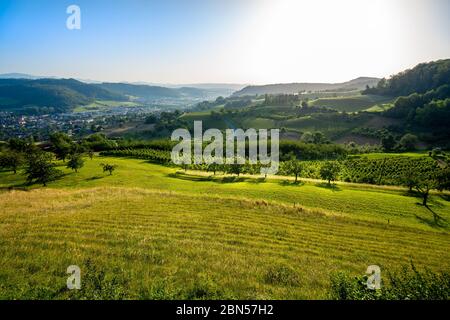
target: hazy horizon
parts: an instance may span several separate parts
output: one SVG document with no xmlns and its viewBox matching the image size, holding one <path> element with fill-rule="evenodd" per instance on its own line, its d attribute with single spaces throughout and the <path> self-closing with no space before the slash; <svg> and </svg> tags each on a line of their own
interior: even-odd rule
<svg viewBox="0 0 450 320">
<path fill-rule="evenodd" d="M 449 22 L 446 16 L 450 7 L 449 2 L 444 0 L 375 0 L 368 2 L 354 0 L 336 1 L 253 0 L 243 1 L 196 0 L 187 2 L 172 0 L 165 3 L 150 1 L 60 1 L 38 0 L 33 2 L 21 0 L 0 0 L 0 73 L 19 73 L 110 82 L 149 83 L 157 85 L 199 84 L 215 83 L 228 84 L 261 84 L 307 82 L 338 83 L 361 77 L 386 77 L 421 63 L 450 57 Z M 66 25 L 66 7 L 76 3 L 81 9 L 81 30 L 67 30 Z"/>
</svg>

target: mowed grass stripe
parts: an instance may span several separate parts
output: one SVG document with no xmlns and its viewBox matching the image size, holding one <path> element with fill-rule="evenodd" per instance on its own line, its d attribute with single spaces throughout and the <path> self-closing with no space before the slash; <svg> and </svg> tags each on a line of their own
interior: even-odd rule
<svg viewBox="0 0 450 320">
<path fill-rule="evenodd" d="M 448 268 L 449 254 L 446 250 L 450 245 L 448 233 L 416 230 L 398 226 L 388 227 L 380 223 L 355 221 L 351 218 L 328 216 L 323 214 L 299 213 L 296 209 L 274 204 L 263 205 L 255 201 L 207 198 L 200 202 L 197 196 L 148 192 L 136 196 L 137 189 L 98 188 L 79 191 L 63 191 L 63 198 L 59 190 L 38 190 L 30 192 L 15 192 L 14 198 L 4 194 L 0 195 L 0 201 L 8 208 L 14 207 L 12 201 L 21 208 L 16 211 L 1 209 L 0 217 L 8 219 L 7 233 L 0 223 L 0 231 L 3 235 L 0 278 L 12 283 L 23 285 L 23 291 L 27 292 L 29 281 L 39 282 L 48 277 L 54 279 L 54 291 L 64 285 L 65 268 L 63 263 L 82 263 L 89 255 L 110 274 L 113 265 L 131 277 L 127 293 L 132 297 L 141 297 L 140 292 L 144 291 L 160 281 L 165 281 L 165 288 L 189 287 L 190 282 L 194 287 L 201 277 L 206 277 L 208 281 L 224 289 L 221 297 L 256 298 L 315 298 L 326 297 L 330 271 L 344 269 L 363 274 L 368 264 L 377 263 L 386 268 L 413 260 L 418 265 L 435 269 Z M 264 280 L 269 268 L 288 264 L 301 279 L 298 283 L 269 284 Z M 81 205 L 80 199 L 87 198 L 100 199 L 87 205 Z M 46 258 L 45 268 L 39 267 L 42 255 Z M 136 208 L 128 215 L 124 207 Z M 13 289 L 0 291 L 4 296 Z M 25 205 L 31 199 L 33 206 Z M 35 271 L 33 275 L 28 274 L 30 269 Z M 69 294 L 63 291 L 59 297 Z M 60 203 L 52 202 L 56 197 Z"/>
</svg>

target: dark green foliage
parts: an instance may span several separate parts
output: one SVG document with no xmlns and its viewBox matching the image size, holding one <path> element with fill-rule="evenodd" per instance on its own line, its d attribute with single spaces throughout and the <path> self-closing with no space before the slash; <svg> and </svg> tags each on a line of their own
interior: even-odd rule
<svg viewBox="0 0 450 320">
<path fill-rule="evenodd" d="M 397 150 L 404 151 L 412 151 L 416 149 L 416 146 L 418 142 L 418 137 L 412 134 L 405 134 L 400 140 L 397 147 Z"/>
<path fill-rule="evenodd" d="M 40 79 L 36 80 L 18 79 L 0 79 L 0 97 L 14 102 L 6 107 L 11 110 L 31 114 L 62 112 L 66 112 L 71 111 L 73 107 L 90 103 L 96 99 L 113 100 L 127 100 L 127 98 L 103 89 L 95 85 L 85 83 L 72 79 Z"/>
<path fill-rule="evenodd" d="M 279 150 L 280 148 L 280 156 L 281 160 L 288 160 L 295 156 L 295 158 L 302 160 L 313 160 L 332 159 L 336 159 L 343 158 L 347 155 L 347 151 L 345 147 L 340 145 L 332 144 L 320 144 L 308 143 L 289 141 L 280 141 Z"/>
<path fill-rule="evenodd" d="M 69 159 L 67 163 L 67 168 L 74 170 L 76 172 L 84 166 L 84 161 L 82 157 L 82 154 L 78 153 L 73 153 L 69 155 Z"/>
<path fill-rule="evenodd" d="M 332 275 L 331 280 L 331 287 L 330 298 L 340 300 L 446 300 L 450 299 L 450 273 L 447 271 L 440 273 L 436 273 L 429 270 L 421 271 L 417 270 L 413 264 L 410 268 L 404 267 L 399 271 L 387 273 L 385 282 L 382 274 L 382 285 L 380 290 L 372 290 L 367 288 L 367 276 L 353 277 L 345 273 L 337 273 Z"/>
<path fill-rule="evenodd" d="M 117 167 L 117 165 L 105 164 L 101 163 L 103 164 L 100 164 L 101 168 L 102 166 L 103 172 L 109 172 L 110 176 L 111 174 L 112 176 L 113 170 L 114 172 Z"/>
<path fill-rule="evenodd" d="M 281 169 L 283 173 L 290 175 L 294 175 L 295 177 L 295 182 L 297 182 L 298 178 L 301 174 L 303 170 L 303 166 L 301 161 L 294 159 L 288 161 L 283 163 L 283 165 Z"/>
<path fill-rule="evenodd" d="M 55 153 L 57 159 L 65 161 L 66 157 L 71 153 L 74 148 L 75 144 L 72 140 L 67 134 L 59 132 L 55 132 L 57 133 L 53 133 L 50 137 L 50 141 L 52 145 L 53 152 Z"/>
<path fill-rule="evenodd" d="M 336 180 L 341 169 L 341 167 L 339 163 L 335 161 L 327 161 L 329 162 L 324 162 L 320 169 L 320 174 L 321 178 L 328 181 L 328 184 L 332 183 L 330 182 Z"/>
<path fill-rule="evenodd" d="M 418 125 L 425 127 L 439 127 L 446 128 L 449 133 L 450 113 L 450 98 L 444 99 L 446 100 L 433 101 L 429 103 L 422 107 L 416 109 L 416 114 L 414 118 L 414 122 Z"/>
<path fill-rule="evenodd" d="M 430 90 L 435 89 L 443 85 L 450 84 L 450 59 L 440 60 L 428 63 L 421 63 L 412 69 L 404 71 L 395 75 L 388 79 L 383 79 L 379 81 L 376 87 L 367 89 L 363 92 L 367 94 L 375 94 L 391 96 L 407 96 L 413 93 L 424 93 Z"/>
<path fill-rule="evenodd" d="M 101 152 L 100 155 L 105 156 L 127 157 L 146 160 L 157 163 L 164 164 L 168 164 L 171 160 L 171 156 L 169 151 L 165 151 L 146 148 L 148 149 L 130 149 L 114 150 Z"/>
<path fill-rule="evenodd" d="M 19 167 L 24 163 L 24 159 L 23 154 L 20 153 L 15 151 L 8 151 L 4 153 L 0 153 L 0 168 L 6 169 L 10 169 L 15 174 L 16 174 Z"/>
<path fill-rule="evenodd" d="M 25 171 L 27 181 L 29 184 L 34 183 L 42 183 L 45 187 L 47 183 L 56 179 L 63 174 L 61 171 L 56 169 L 55 165 L 52 161 L 54 156 L 50 153 L 41 151 L 37 151 L 27 155 L 27 167 Z"/>
<path fill-rule="evenodd" d="M 396 146 L 396 142 L 395 137 L 390 133 L 388 132 L 384 134 L 383 135 L 381 139 L 381 144 L 383 148 L 384 151 L 388 152 L 393 151 L 394 147 Z"/>
<path fill-rule="evenodd" d="M 153 124 L 157 122 L 158 120 L 158 119 L 155 115 L 151 114 L 152 115 L 147 116 L 145 120 L 145 123 L 148 124 Z"/>
<path fill-rule="evenodd" d="M 27 152 L 31 151 L 32 148 L 33 150 L 33 142 L 29 140 L 17 138 L 12 138 L 8 140 L 8 146 L 9 150 L 19 152 Z"/>
<path fill-rule="evenodd" d="M 415 110 L 420 107 L 434 100 L 443 100 L 450 97 L 450 85 L 444 85 L 436 89 L 431 90 L 424 94 L 413 93 L 408 96 L 402 96 L 397 99 L 396 100 L 392 108 L 384 112 L 385 115 L 394 118 L 404 118 L 413 119 L 415 114 Z"/>
<path fill-rule="evenodd" d="M 243 173 L 244 169 L 244 165 L 240 164 L 229 164 L 231 165 L 227 165 L 226 168 L 227 173 L 232 174 L 234 174 L 238 176 L 242 173 Z"/>
<path fill-rule="evenodd" d="M 97 151 L 110 150 L 115 148 L 118 146 L 116 142 L 112 140 L 107 139 L 105 135 L 101 133 L 95 133 L 83 139 L 81 143 L 84 149 L 88 150 Z"/>
</svg>

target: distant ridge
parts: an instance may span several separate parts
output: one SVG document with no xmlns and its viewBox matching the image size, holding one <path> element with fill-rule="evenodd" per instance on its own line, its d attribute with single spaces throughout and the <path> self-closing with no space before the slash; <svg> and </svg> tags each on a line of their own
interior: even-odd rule
<svg viewBox="0 0 450 320">
<path fill-rule="evenodd" d="M 352 89 L 357 90 L 361 90 L 365 89 L 367 85 L 372 86 L 376 85 L 380 79 L 372 77 L 360 77 L 349 81 L 341 83 L 285 83 L 279 84 L 257 85 L 250 85 L 234 93 L 234 96 L 256 95 L 273 94 L 294 94 L 305 91 L 320 91 L 339 90 L 343 89 L 350 90 Z"/>
</svg>

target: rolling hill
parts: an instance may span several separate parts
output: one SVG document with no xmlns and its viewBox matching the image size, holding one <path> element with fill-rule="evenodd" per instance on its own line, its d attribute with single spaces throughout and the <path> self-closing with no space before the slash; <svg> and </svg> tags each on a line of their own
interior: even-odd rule
<svg viewBox="0 0 450 320">
<path fill-rule="evenodd" d="M 272 94 L 295 94 L 306 91 L 342 91 L 361 90 L 366 88 L 366 86 L 373 86 L 377 84 L 380 79 L 371 77 L 361 77 L 342 83 L 299 83 L 277 84 L 260 85 L 256 86 L 254 85 L 248 86 L 232 94 L 235 96 L 257 95 Z"/>
<path fill-rule="evenodd" d="M 97 99 L 108 100 L 115 100 L 124 101 L 128 99 L 125 96 L 111 92 L 95 85 L 83 83 L 74 79 L 0 79 L 0 110 L 14 111 L 24 113 L 40 113 L 45 112 L 49 113 L 58 112 L 66 112 L 70 111 L 76 106 L 91 103 Z"/>
<path fill-rule="evenodd" d="M 188 87 L 169 87 L 119 83 L 88 83 L 74 79 L 42 78 L 25 74 L 5 74 L 0 76 L 0 111 L 11 111 L 23 114 L 55 113 L 70 112 L 78 107 L 91 104 L 99 100 L 106 101 L 121 102 L 132 101 L 146 104 L 157 103 L 177 104 L 184 106 L 205 100 L 214 99 L 223 93 L 231 94 L 233 89 L 216 87 L 206 88 Z"/>
</svg>

